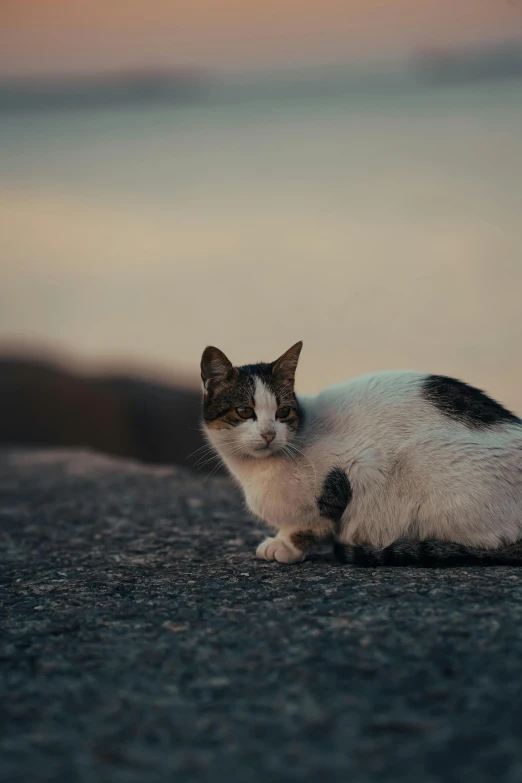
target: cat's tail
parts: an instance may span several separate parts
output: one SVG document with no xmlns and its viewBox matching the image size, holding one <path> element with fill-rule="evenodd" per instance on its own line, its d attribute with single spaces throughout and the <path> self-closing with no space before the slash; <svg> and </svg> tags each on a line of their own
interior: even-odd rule
<svg viewBox="0 0 522 783">
<path fill-rule="evenodd" d="M 470 548 L 452 542 L 434 541 L 416 541 L 400 540 L 383 549 L 376 549 L 366 545 L 360 546 L 352 546 L 336 542 L 334 548 L 337 559 L 343 563 L 361 567 L 402 566 L 433 568 L 480 565 L 484 566 L 507 565 L 522 565 L 522 540 L 495 550 L 489 550 Z"/>
</svg>

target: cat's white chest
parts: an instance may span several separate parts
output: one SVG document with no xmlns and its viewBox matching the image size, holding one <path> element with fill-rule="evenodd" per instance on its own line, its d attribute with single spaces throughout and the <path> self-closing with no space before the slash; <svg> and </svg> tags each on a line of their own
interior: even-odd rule
<svg viewBox="0 0 522 783">
<path fill-rule="evenodd" d="M 291 527 L 315 520 L 319 514 L 313 489 L 303 476 L 296 475 L 295 469 L 292 476 L 288 475 L 286 470 L 277 463 L 272 466 L 260 466 L 261 470 L 239 477 L 249 509 L 257 516 L 269 524 L 278 528 Z"/>
</svg>

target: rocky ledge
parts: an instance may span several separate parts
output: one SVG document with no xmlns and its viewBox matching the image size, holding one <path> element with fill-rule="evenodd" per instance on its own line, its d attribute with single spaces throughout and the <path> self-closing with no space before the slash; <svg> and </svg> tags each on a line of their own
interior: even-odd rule
<svg viewBox="0 0 522 783">
<path fill-rule="evenodd" d="M 1 677 L 3 696 L 0 754 L 3 782 L 124 783 L 164 781 L 315 781 L 320 774 L 327 780 L 397 783 L 470 780 L 518 782 L 522 779 L 522 570 L 507 566 L 492 568 L 358 568 L 337 563 L 329 552 L 318 552 L 302 565 L 289 567 L 255 560 L 252 553 L 264 531 L 247 515 L 233 486 L 224 478 L 206 480 L 182 469 L 152 469 L 80 452 L 10 451 L 0 455 Z"/>
</svg>

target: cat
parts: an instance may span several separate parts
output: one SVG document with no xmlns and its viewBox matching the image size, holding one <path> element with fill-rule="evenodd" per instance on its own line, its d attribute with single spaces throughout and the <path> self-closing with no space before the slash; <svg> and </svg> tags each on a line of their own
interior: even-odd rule
<svg viewBox="0 0 522 783">
<path fill-rule="evenodd" d="M 522 537 L 522 420 L 478 389 L 450 377 L 411 371 L 385 372 L 365 375 L 326 389 L 314 396 L 296 396 L 294 385 L 302 342 L 296 343 L 274 362 L 235 367 L 220 349 L 208 346 L 201 357 L 204 434 L 241 487 L 250 511 L 275 532 L 257 547 L 256 557 L 288 564 L 303 562 L 313 543 L 333 537 L 338 557 L 346 562 L 392 563 L 395 544 L 406 541 L 406 562 L 411 562 L 412 542 L 419 542 L 421 558 L 437 556 L 432 542 L 447 542 L 449 563 L 458 561 L 463 552 L 475 552 L 481 557 L 504 549 L 508 563 L 521 555 L 517 543 Z M 397 551 L 404 564 L 404 545 Z"/>
</svg>

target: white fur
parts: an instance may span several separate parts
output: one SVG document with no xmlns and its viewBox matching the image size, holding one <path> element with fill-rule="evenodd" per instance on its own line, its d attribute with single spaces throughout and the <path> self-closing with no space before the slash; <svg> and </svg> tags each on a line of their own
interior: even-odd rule
<svg viewBox="0 0 522 783">
<path fill-rule="evenodd" d="M 383 548 L 400 538 L 450 540 L 467 546 L 493 548 L 522 539 L 522 427 L 508 422 L 490 429 L 474 429 L 446 417 L 420 395 L 424 374 L 404 371 L 363 376 L 344 384 L 326 389 L 316 396 L 299 398 L 305 421 L 295 437 L 284 424 L 275 421 L 275 399 L 261 384 L 256 390 L 256 422 L 248 422 L 232 431 L 241 442 L 250 444 L 251 457 L 262 456 L 254 452 L 262 427 L 275 426 L 276 438 L 264 460 L 238 457 L 220 433 L 230 436 L 231 431 L 207 431 L 210 439 L 242 487 L 250 510 L 278 532 L 275 546 L 270 538 L 259 547 L 258 556 L 296 563 L 280 546 L 296 551 L 288 539 L 292 532 L 310 530 L 325 535 L 325 520 L 320 517 L 317 502 L 325 477 L 334 466 L 346 470 L 354 495 L 342 518 L 339 539 L 345 543 L 364 543 Z"/>
</svg>

